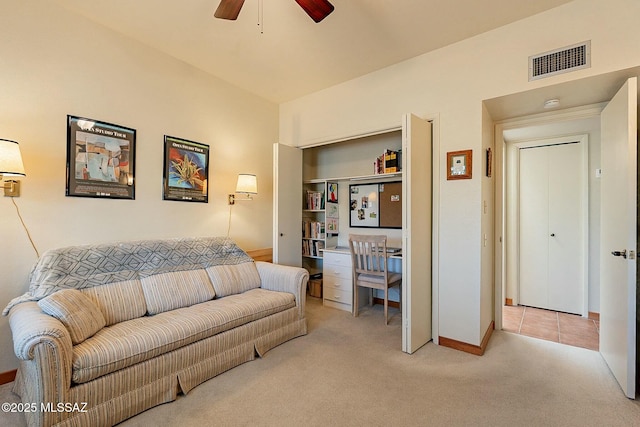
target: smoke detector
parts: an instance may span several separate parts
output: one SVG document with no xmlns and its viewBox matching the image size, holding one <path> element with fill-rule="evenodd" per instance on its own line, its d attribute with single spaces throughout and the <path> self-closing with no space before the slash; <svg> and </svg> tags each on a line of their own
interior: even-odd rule
<svg viewBox="0 0 640 427">
<path fill-rule="evenodd" d="M 549 99 L 544 102 L 544 108 L 546 109 L 550 109 L 558 107 L 560 104 L 560 103 L 559 99 Z"/>
</svg>

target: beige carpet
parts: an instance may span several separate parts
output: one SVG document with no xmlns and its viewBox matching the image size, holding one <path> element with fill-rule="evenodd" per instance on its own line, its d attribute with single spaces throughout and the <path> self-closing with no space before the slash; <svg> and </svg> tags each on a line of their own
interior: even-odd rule
<svg viewBox="0 0 640 427">
<path fill-rule="evenodd" d="M 122 423 L 125 427 L 142 426 L 443 426 L 640 426 L 640 403 L 625 398 L 598 352 L 498 331 L 494 333 L 484 356 L 478 357 L 429 343 L 411 356 L 401 352 L 400 314 L 391 308 L 391 324 L 385 328 L 381 307 L 363 310 L 357 319 L 348 313 L 323 307 L 319 299 L 308 298 L 309 335 L 285 343 L 269 352 L 264 357 L 237 367 L 201 385 L 176 401 L 152 409 Z M 24 418 L 11 414 L 1 414 L 0 426 L 24 426 Z M 18 401 L 6 385 L 0 388 L 0 401 Z"/>
</svg>

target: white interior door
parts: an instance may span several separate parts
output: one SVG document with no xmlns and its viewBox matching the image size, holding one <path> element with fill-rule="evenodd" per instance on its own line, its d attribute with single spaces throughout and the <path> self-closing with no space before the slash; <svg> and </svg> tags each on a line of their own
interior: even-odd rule
<svg viewBox="0 0 640 427">
<path fill-rule="evenodd" d="M 525 148 L 520 150 L 520 186 L 519 190 L 520 210 L 520 280 L 520 304 L 583 315 L 585 293 L 586 231 L 585 175 L 582 148 L 578 142 Z"/>
<path fill-rule="evenodd" d="M 302 151 L 298 148 L 276 143 L 273 148 L 274 164 L 273 176 L 274 184 L 273 198 L 274 213 L 273 226 L 274 230 L 273 245 L 273 263 L 300 267 L 302 263 L 301 249 L 302 235 L 301 227 L 302 221 Z"/>
<path fill-rule="evenodd" d="M 548 263 L 549 256 L 548 207 L 549 188 L 548 183 L 549 168 L 547 151 L 540 148 L 528 148 L 519 150 L 520 181 L 519 192 L 519 235 L 520 239 L 519 252 L 519 304 L 547 309 L 548 292 L 547 279 L 549 274 Z"/>
<path fill-rule="evenodd" d="M 548 293 L 551 310 L 588 315 L 584 310 L 587 286 L 587 279 L 585 275 L 587 259 L 587 228 L 588 205 L 585 200 L 588 190 L 582 147 L 577 143 L 549 146 L 549 230 L 549 266 Z"/>
<path fill-rule="evenodd" d="M 637 77 L 628 80 L 603 110 L 601 118 L 601 164 L 602 168 L 601 189 L 600 316 L 600 352 L 628 398 L 635 398 L 636 372 L 636 283 L 637 219 Z"/>
<path fill-rule="evenodd" d="M 403 120 L 402 166 L 403 174 L 403 256 L 402 263 L 403 281 L 402 286 L 403 352 L 412 353 L 432 339 L 432 252 L 432 138 L 431 123 L 412 115 L 404 115 Z"/>
</svg>

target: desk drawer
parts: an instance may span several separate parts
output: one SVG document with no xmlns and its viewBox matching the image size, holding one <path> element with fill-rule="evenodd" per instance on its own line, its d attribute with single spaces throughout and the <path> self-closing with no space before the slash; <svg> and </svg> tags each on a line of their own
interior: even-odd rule
<svg viewBox="0 0 640 427">
<path fill-rule="evenodd" d="M 351 291 L 347 292 L 343 290 L 339 290 L 334 288 L 327 288 L 323 289 L 323 299 L 342 303 L 351 306 L 352 302 L 352 296 Z"/>
<path fill-rule="evenodd" d="M 352 269 L 349 267 L 330 265 L 323 265 L 323 277 L 326 281 L 330 278 L 334 280 L 347 280 L 352 281 Z"/>
<path fill-rule="evenodd" d="M 346 267 L 350 269 L 351 267 L 351 257 L 350 253 L 325 252 L 323 256 L 323 265 L 325 266 L 329 265 L 336 266 L 341 266 Z"/>
<path fill-rule="evenodd" d="M 342 291 L 347 292 L 351 294 L 352 292 L 352 282 L 350 277 L 346 278 L 343 278 L 331 276 L 323 276 L 323 284 L 324 288 L 329 289 L 333 289 Z"/>
</svg>

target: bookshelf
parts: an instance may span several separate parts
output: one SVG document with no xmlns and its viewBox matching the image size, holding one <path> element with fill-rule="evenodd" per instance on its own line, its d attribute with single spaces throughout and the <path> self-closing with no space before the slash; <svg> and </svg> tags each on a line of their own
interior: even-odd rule
<svg viewBox="0 0 640 427">
<path fill-rule="evenodd" d="M 322 271 L 323 249 L 337 247 L 339 221 L 337 191 L 338 183 L 325 180 L 311 180 L 303 183 L 302 239 L 302 248 L 303 266 L 313 273 Z"/>
</svg>

